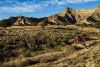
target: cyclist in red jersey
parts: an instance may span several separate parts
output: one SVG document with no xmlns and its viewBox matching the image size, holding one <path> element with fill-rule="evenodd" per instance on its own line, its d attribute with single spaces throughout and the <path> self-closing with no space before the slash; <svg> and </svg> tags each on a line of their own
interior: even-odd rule
<svg viewBox="0 0 100 67">
<path fill-rule="evenodd" d="M 83 37 L 83 34 L 79 34 L 76 39 L 77 39 L 78 44 L 79 43 L 86 48 L 88 48 Z"/>
</svg>

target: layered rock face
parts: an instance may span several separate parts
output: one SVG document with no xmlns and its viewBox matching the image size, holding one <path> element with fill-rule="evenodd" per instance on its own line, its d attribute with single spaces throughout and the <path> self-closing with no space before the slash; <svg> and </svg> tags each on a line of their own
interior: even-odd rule
<svg viewBox="0 0 100 67">
<path fill-rule="evenodd" d="M 9 18 L 12 20 L 14 26 L 34 26 L 38 24 L 39 20 L 38 18 L 33 18 L 29 17 L 31 18 L 22 16 L 16 16 L 18 17 L 13 17 Z M 15 19 L 14 20 L 14 18 L 15 18 Z"/>
<path fill-rule="evenodd" d="M 38 18 L 29 17 L 19 16 L 15 17 L 11 17 L 8 19 L 1 20 L 0 23 L 2 22 L 6 23 L 6 25 L 10 26 L 14 25 L 12 26 L 30 26 L 45 25 L 64 25 L 75 24 L 79 24 L 84 22 L 88 22 L 86 23 L 91 24 L 96 22 L 100 22 L 100 13 L 99 9 L 100 11 L 100 6 L 99 6 L 95 8 L 90 10 L 84 9 L 75 10 L 71 8 L 67 8 L 62 12 L 58 14 L 53 15 L 48 17 Z"/>
<path fill-rule="evenodd" d="M 17 16 L 15 17 L 11 17 L 8 19 L 1 20 L 0 23 L 3 22 L 7 24 L 5 25 L 12 26 L 35 26 L 42 22 L 42 21 L 46 19 L 47 18 L 37 18 L 29 17 L 21 16 Z"/>
<path fill-rule="evenodd" d="M 62 24 L 66 25 L 71 24 L 75 24 L 77 22 L 75 16 L 75 14 L 73 12 L 74 10 L 70 8 L 66 8 L 64 11 L 58 14 L 54 15 L 48 17 L 48 20 L 56 24 L 57 25 L 64 25 Z"/>
<path fill-rule="evenodd" d="M 88 9 L 90 10 L 86 9 L 83 9 L 75 10 L 71 8 L 67 8 L 62 12 L 58 14 L 50 16 L 49 18 L 48 16 L 49 21 L 50 21 L 56 24 L 61 24 L 59 25 L 63 24 L 65 25 L 72 24 L 84 24 L 82 23 L 91 24 L 96 22 L 100 22 L 100 6 L 97 6 L 97 7 L 93 9 Z"/>
<path fill-rule="evenodd" d="M 95 12 L 91 14 L 91 15 L 87 17 L 87 21 L 92 22 L 100 22 L 100 7 L 99 6 L 94 9 Z"/>
</svg>

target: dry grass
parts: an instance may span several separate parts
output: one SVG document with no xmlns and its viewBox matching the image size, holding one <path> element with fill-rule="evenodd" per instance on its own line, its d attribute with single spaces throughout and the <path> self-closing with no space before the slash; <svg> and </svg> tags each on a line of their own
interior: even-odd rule
<svg viewBox="0 0 100 67">
<path fill-rule="evenodd" d="M 40 64 L 40 67 L 42 64 L 40 63 L 45 63 L 43 64 L 48 66 L 46 67 L 48 67 L 49 63 L 59 60 L 61 58 L 71 54 L 77 51 L 73 45 L 70 45 L 74 43 L 72 39 L 73 39 L 70 35 L 70 33 L 76 32 L 74 33 L 79 34 L 80 32 L 84 32 L 86 33 L 85 38 L 86 41 L 96 40 L 99 39 L 100 34 L 99 33 L 100 31 L 98 29 L 87 27 L 85 28 L 77 26 L 71 25 L 68 26 L 49 26 L 42 30 L 41 27 L 37 26 L 35 27 L 29 26 L 19 27 L 21 26 L 16 26 L 8 28 L 7 27 L 4 31 L 7 33 L 3 36 L 0 36 L 0 63 L 4 65 L 6 67 L 10 67 L 15 66 L 19 67 L 32 65 L 35 64 Z M 65 43 L 66 38 L 69 41 Z M 48 64 L 45 64 L 46 63 Z"/>
</svg>

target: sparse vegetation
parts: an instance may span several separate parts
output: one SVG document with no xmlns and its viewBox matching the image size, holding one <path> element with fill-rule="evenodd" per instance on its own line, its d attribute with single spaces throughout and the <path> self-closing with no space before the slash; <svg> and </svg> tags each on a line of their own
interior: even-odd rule
<svg viewBox="0 0 100 67">
<path fill-rule="evenodd" d="M 84 35 L 84 37 L 86 41 L 96 40 L 99 38 L 95 38 L 99 36 L 100 36 L 98 33 L 91 30 L 92 31 L 89 31 L 82 29 L 79 26 L 80 29 L 77 29 L 78 27 L 72 26 L 71 25 L 69 26 L 60 26 L 58 27 L 63 27 L 61 28 L 57 28 L 54 26 L 49 26 L 42 30 L 40 29 L 42 28 L 37 27 L 33 28 L 35 27 L 14 27 L 6 28 L 5 30 L 5 34 L 4 36 L 0 36 L 0 63 L 4 65 L 12 66 L 20 66 L 18 67 L 32 65 L 39 63 L 51 63 L 56 61 L 62 57 L 72 54 L 78 51 L 77 50 L 77 49 L 82 50 L 78 48 L 82 48 L 83 50 L 83 47 L 79 47 L 75 48 L 75 46 L 71 45 L 75 43 L 74 42 L 73 38 L 69 35 L 74 32 L 75 33 L 78 35 L 79 33 L 80 35 L 80 33 L 85 31 L 85 33 L 88 33 Z M 89 44 L 94 45 L 99 43 L 99 41 L 97 42 L 98 41 L 93 41 L 93 42 Z M 21 61 L 21 59 L 23 59 L 26 61 Z M 38 55 L 40 55 L 40 59 L 39 57 L 37 58 Z M 66 29 L 62 29 L 64 27 Z M 54 53 L 54 55 L 51 54 Z M 34 59 L 31 58 L 34 57 Z M 96 37 L 91 37 L 94 36 Z M 57 54 L 55 53 L 58 52 Z M 46 53 L 46 57 L 45 55 Z M 16 63 L 15 61 L 16 59 Z M 11 61 L 11 65 L 10 64 Z M 49 55 L 50 54 L 52 55 Z M 31 59 L 28 59 L 29 58 Z"/>
<path fill-rule="evenodd" d="M 69 8 L 66 9 L 62 12 L 58 14 L 47 17 L 41 18 L 24 17 L 24 16 L 11 17 L 0 21 L 0 67 L 27 67 L 25 66 L 34 67 L 74 67 L 99 67 L 100 65 L 100 57 L 99 59 L 100 51 L 99 53 L 100 49 L 100 29 L 99 31 L 100 25 L 99 21 L 100 15 L 100 13 L 97 11 L 99 7 L 95 9 L 97 10 L 80 10 L 76 10 Z M 83 36 L 87 46 L 90 48 L 86 49 L 85 48 L 85 47 L 81 45 L 75 40 L 78 35 L 82 33 L 83 34 L 84 34 Z M 73 36 L 72 35 L 73 32 L 75 35 L 75 37 Z M 2 26 L 5 29 L 1 29 Z M 92 63 L 92 66 L 91 65 Z"/>
<path fill-rule="evenodd" d="M 95 27 L 100 28 L 100 22 L 96 22 Z"/>
</svg>

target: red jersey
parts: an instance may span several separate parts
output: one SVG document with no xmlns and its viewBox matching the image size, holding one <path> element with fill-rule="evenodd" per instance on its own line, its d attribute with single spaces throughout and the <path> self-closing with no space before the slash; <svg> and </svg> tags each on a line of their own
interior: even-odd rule
<svg viewBox="0 0 100 67">
<path fill-rule="evenodd" d="M 83 39 L 83 35 L 79 35 L 77 38 L 78 41 L 82 41 Z"/>
</svg>

